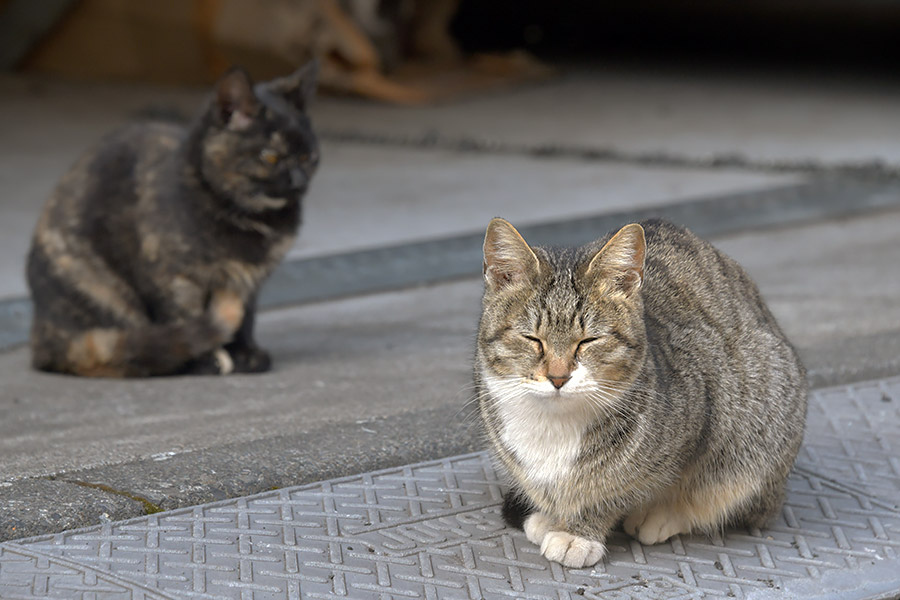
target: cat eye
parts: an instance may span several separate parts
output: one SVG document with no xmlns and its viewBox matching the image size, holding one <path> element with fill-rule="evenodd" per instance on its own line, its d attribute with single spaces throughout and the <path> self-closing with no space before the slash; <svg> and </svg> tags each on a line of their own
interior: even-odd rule
<svg viewBox="0 0 900 600">
<path fill-rule="evenodd" d="M 274 165 L 278 163 L 280 159 L 279 153 L 270 148 L 264 148 L 260 153 L 259 157 L 261 161 L 266 163 L 270 165 Z"/>
<path fill-rule="evenodd" d="M 538 352 L 542 354 L 544 353 L 544 348 L 542 340 L 536 337 L 527 335 L 523 335 L 524 338 L 530 341 L 535 345 Z"/>
<path fill-rule="evenodd" d="M 576 356 L 583 350 L 584 346 L 596 341 L 600 338 L 597 337 L 590 337 L 581 340 L 578 344 L 576 348 Z"/>
</svg>

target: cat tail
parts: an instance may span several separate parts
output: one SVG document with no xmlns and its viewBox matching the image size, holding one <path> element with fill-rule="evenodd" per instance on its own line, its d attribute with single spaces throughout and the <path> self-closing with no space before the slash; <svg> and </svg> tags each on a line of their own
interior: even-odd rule
<svg viewBox="0 0 900 600">
<path fill-rule="evenodd" d="M 60 372 L 89 377 L 140 377 L 175 374 L 183 371 L 188 362 L 215 350 L 230 341 L 242 321 L 244 308 L 239 298 L 228 293 L 214 300 L 205 315 L 179 322 L 164 324 L 149 324 L 124 328 L 96 328 L 72 332 L 66 332 L 36 321 L 32 332 L 33 366 L 40 370 Z"/>
</svg>

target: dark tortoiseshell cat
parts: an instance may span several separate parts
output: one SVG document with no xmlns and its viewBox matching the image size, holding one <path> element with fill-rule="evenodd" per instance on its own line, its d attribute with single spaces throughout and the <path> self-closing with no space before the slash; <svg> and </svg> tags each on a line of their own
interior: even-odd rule
<svg viewBox="0 0 900 600">
<path fill-rule="evenodd" d="M 259 287 L 292 245 L 301 220 L 301 202 L 318 162 L 318 145 L 305 111 L 315 89 L 316 66 L 313 62 L 290 76 L 254 85 L 244 70 L 232 69 L 219 80 L 206 107 L 188 128 L 162 123 L 133 124 L 104 139 L 63 177 L 46 206 L 36 227 L 26 269 L 34 305 L 31 339 L 33 366 L 38 369 L 88 376 L 125 377 L 191 373 L 261 372 L 270 368 L 270 356 L 253 342 L 255 299 Z"/>
<path fill-rule="evenodd" d="M 503 509 L 508 523 L 522 528 L 547 558 L 572 567 L 591 566 L 603 557 L 608 533 L 623 518 L 625 530 L 645 544 L 655 544 L 681 533 L 716 531 L 726 525 L 763 526 L 780 508 L 786 481 L 802 440 L 807 392 L 804 368 L 750 279 L 739 265 L 687 230 L 659 220 L 627 225 L 615 234 L 578 249 L 562 250 L 529 246 L 509 223 L 497 218 L 489 225 L 484 244 L 485 292 L 477 342 L 475 369 L 480 415 L 495 455 L 508 473 L 511 488 Z"/>
</svg>

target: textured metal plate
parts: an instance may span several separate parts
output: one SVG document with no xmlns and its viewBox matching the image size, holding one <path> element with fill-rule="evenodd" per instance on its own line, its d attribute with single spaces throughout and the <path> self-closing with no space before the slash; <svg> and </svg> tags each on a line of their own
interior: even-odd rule
<svg viewBox="0 0 900 600">
<path fill-rule="evenodd" d="M 0 545 L 0 598 L 185 598 L 254 600 L 296 598 L 515 598 L 548 599 L 607 598 L 802 597 L 893 598 L 900 592 L 900 378 L 816 391 L 812 396 L 806 442 L 789 485 L 788 499 L 778 520 L 765 530 L 729 531 L 723 538 L 682 537 L 648 548 L 618 532 L 609 541 L 609 556 L 593 569 L 572 570 L 547 562 L 521 532 L 505 528 L 498 512 L 503 487 L 489 459 L 482 453 L 423 463 L 152 515 L 146 517 Z"/>
</svg>

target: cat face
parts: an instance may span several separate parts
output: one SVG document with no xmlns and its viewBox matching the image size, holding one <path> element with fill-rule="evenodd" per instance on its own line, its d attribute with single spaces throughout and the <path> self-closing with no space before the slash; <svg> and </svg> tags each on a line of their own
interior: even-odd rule
<svg viewBox="0 0 900 600">
<path fill-rule="evenodd" d="M 511 225 L 501 219 L 494 219 L 488 228 L 484 246 L 485 289 L 478 344 L 478 362 L 482 377 L 494 397 L 501 399 L 528 396 L 534 400 L 559 403 L 609 400 L 634 380 L 644 359 L 646 342 L 640 294 L 645 250 L 643 231 L 639 225 L 626 226 L 598 251 L 596 245 L 573 251 L 531 248 Z"/>
<path fill-rule="evenodd" d="M 231 203 L 240 210 L 249 213 L 263 213 L 284 208 L 299 201 L 305 193 L 319 162 L 318 144 L 305 111 L 315 87 L 316 65 L 311 63 L 290 76 L 254 86 L 243 70 L 233 69 L 224 75 L 216 85 L 214 98 L 210 105 L 199 143 L 200 168 L 203 179 L 216 195 Z"/>
</svg>

